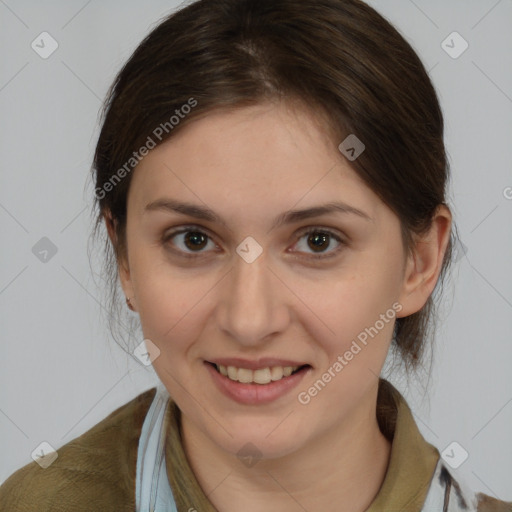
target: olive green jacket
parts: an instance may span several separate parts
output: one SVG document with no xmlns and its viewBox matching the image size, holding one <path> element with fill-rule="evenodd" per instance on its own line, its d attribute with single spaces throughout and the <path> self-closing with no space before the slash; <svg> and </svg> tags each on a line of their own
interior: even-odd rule
<svg viewBox="0 0 512 512">
<path fill-rule="evenodd" d="M 45 469 L 34 461 L 14 473 L 0 487 L 0 512 L 80 512 L 84 511 L 121 512 L 135 511 L 135 482 L 138 444 L 144 418 L 157 391 L 153 388 L 141 394 L 115 411 L 82 435 L 57 450 L 58 458 Z M 381 430 L 392 443 L 390 463 L 382 486 L 367 512 L 428 512 L 422 508 L 432 487 L 441 485 L 446 497 L 442 511 L 476 510 L 480 512 L 512 512 L 512 502 L 503 502 L 482 494 L 470 495 L 475 504 L 474 508 L 464 508 L 465 502 L 457 482 L 441 463 L 438 450 L 424 440 L 415 423 L 411 411 L 400 393 L 388 381 L 380 380 L 377 414 Z M 189 465 L 181 443 L 179 424 L 180 411 L 171 400 L 166 412 L 169 416 L 169 430 L 165 449 L 167 474 L 179 512 L 188 512 L 192 502 L 197 512 L 215 512 L 215 509 L 201 489 Z"/>
</svg>

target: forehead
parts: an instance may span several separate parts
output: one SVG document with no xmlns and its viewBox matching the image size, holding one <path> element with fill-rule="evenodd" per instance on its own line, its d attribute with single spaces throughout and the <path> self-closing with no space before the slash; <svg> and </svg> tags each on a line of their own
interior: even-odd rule
<svg viewBox="0 0 512 512">
<path fill-rule="evenodd" d="M 254 206 L 279 210 L 290 208 L 300 201 L 302 205 L 339 200 L 356 203 L 371 214 L 378 207 L 379 199 L 365 184 L 337 149 L 338 143 L 319 119 L 306 110 L 280 103 L 259 105 L 231 110 L 217 111 L 190 123 L 175 135 L 149 152 L 135 169 L 130 188 L 131 202 L 140 210 L 149 202 L 167 195 L 191 201 L 225 206 L 227 200 L 234 207 Z"/>
</svg>

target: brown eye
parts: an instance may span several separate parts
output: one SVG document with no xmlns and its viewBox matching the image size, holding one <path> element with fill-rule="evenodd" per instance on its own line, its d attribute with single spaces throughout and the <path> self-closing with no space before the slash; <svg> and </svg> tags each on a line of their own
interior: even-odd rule
<svg viewBox="0 0 512 512">
<path fill-rule="evenodd" d="M 179 230 L 168 233 L 164 236 L 163 241 L 164 245 L 174 246 L 172 250 L 186 257 L 192 257 L 201 256 L 208 251 L 204 249 L 208 246 L 208 242 L 212 242 L 214 248 L 215 246 L 209 235 L 202 231 L 195 229 L 192 227 L 186 227 Z"/>
<path fill-rule="evenodd" d="M 188 249 L 201 249 L 205 247 L 208 237 L 204 234 L 200 232 L 186 232 L 186 237 L 185 235 L 184 242 Z"/>
<path fill-rule="evenodd" d="M 319 252 L 326 248 L 328 248 L 329 244 L 329 239 L 330 235 L 324 233 L 316 232 L 308 236 L 308 244 L 312 244 L 310 246 L 315 252 Z"/>
<path fill-rule="evenodd" d="M 296 244 L 298 252 L 302 252 L 309 253 L 310 257 L 315 258 L 325 258 L 333 256 L 339 252 L 346 243 L 341 238 L 341 237 L 331 231 L 318 228 L 310 229 L 300 235 L 299 241 L 306 237 L 306 243 L 300 247 L 300 243 Z M 338 245 L 332 250 L 328 250 L 332 244 L 332 240 L 336 241 Z"/>
</svg>

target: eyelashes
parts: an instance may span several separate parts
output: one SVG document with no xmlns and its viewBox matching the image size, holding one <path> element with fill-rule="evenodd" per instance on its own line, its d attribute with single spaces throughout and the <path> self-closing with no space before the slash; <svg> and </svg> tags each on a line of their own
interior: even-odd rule
<svg viewBox="0 0 512 512">
<path fill-rule="evenodd" d="M 165 233 L 162 239 L 162 244 L 176 256 L 192 259 L 203 258 L 210 252 L 207 247 L 210 242 L 214 249 L 216 245 L 208 230 L 198 226 L 190 225 Z M 293 253 L 305 254 L 304 258 L 309 259 L 325 259 L 335 256 L 348 244 L 341 235 L 328 228 L 318 227 L 310 227 L 299 231 L 296 235 L 297 241 L 294 246 L 299 242 L 306 237 L 306 245 L 312 235 L 316 235 L 313 240 L 318 241 L 325 246 L 330 247 L 333 239 L 338 243 L 334 250 L 315 252 L 308 252 L 307 249 L 311 247 L 306 246 L 306 250 L 298 249 L 293 249 Z M 172 239 L 177 239 L 181 235 L 189 235 L 191 234 L 196 236 L 182 238 L 178 244 L 182 248 L 176 248 L 177 243 L 172 243 Z M 190 242 L 198 248 L 197 252 L 189 249 L 185 244 L 186 241 Z M 199 244 L 195 244 L 194 240 L 199 242 Z M 200 245 L 204 242 L 205 246 Z M 319 249 L 323 248 L 320 244 Z"/>
</svg>

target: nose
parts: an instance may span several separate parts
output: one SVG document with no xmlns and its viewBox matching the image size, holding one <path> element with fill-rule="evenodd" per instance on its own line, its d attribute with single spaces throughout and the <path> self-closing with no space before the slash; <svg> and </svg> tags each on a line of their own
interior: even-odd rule
<svg viewBox="0 0 512 512">
<path fill-rule="evenodd" d="M 221 302 L 218 307 L 218 316 L 219 326 L 225 335 L 235 340 L 240 344 L 246 346 L 254 346 L 268 342 L 269 338 L 277 336 L 286 329 L 290 318 L 286 297 L 291 295 L 290 291 L 284 286 L 276 275 L 276 271 L 270 268 L 264 251 L 254 262 L 248 263 L 242 258 L 237 255 L 232 269 L 225 278 Z"/>
</svg>

